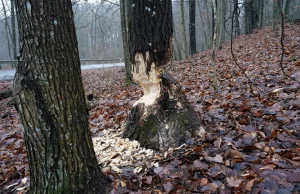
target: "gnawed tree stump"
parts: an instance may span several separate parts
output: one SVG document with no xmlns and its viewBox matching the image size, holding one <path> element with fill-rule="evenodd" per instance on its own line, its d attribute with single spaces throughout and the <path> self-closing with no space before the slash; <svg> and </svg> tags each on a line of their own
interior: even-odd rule
<svg viewBox="0 0 300 194">
<path fill-rule="evenodd" d="M 130 58 L 132 66 L 132 72 L 133 80 L 139 83 L 143 89 L 144 93 L 143 97 L 135 103 L 125 124 L 123 137 L 139 141 L 143 147 L 159 150 L 163 150 L 172 147 L 179 146 L 196 133 L 200 126 L 200 121 L 192 107 L 187 100 L 179 85 L 169 74 L 164 71 L 164 67 L 168 62 L 172 55 L 172 35 L 173 31 L 172 22 L 172 0 L 153 0 L 149 1 L 133 0 L 129 17 L 129 36 Z"/>
<path fill-rule="evenodd" d="M 136 140 L 140 142 L 141 146 L 152 149 L 159 150 L 164 150 L 170 147 L 176 147 L 186 142 L 188 138 L 195 136 L 200 126 L 200 121 L 196 113 L 193 108 L 187 100 L 178 83 L 167 73 L 162 73 L 161 75 L 160 90 L 159 95 L 151 105 L 146 103 L 142 102 L 143 98 L 134 105 L 126 122 L 125 125 L 124 137 Z"/>
</svg>

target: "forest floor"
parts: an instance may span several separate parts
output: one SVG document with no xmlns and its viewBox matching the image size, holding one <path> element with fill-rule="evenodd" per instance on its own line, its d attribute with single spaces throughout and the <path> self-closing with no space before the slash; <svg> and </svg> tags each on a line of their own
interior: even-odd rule
<svg viewBox="0 0 300 194">
<path fill-rule="evenodd" d="M 201 52 L 185 60 L 179 61 L 172 61 L 167 68 L 174 77 L 180 84 L 188 99 L 194 107 L 202 121 L 204 126 L 202 130 L 203 136 L 190 139 L 183 145 L 177 148 L 170 148 L 164 152 L 158 152 L 141 148 L 137 142 L 121 138 L 122 131 L 121 127 L 127 116 L 132 105 L 143 93 L 137 85 L 127 87 L 124 81 L 124 68 L 120 67 L 94 70 L 85 70 L 82 74 L 86 95 L 93 94 L 94 99 L 89 102 L 91 107 L 89 121 L 96 154 L 103 171 L 112 182 L 112 193 L 254 193 L 268 194 L 275 193 L 281 194 L 300 193 L 300 33 L 300 25 L 286 25 L 286 35 L 284 40 L 285 50 L 282 64 L 285 71 L 291 78 L 284 76 L 279 64 L 281 53 L 281 48 L 279 32 L 271 32 L 269 28 L 257 30 L 252 34 L 240 36 L 234 40 L 233 52 L 237 59 L 238 63 L 252 81 L 250 81 L 234 63 L 230 50 L 230 42 L 224 42 L 222 50 L 217 52 L 217 63 L 215 68 L 210 64 L 210 51 Z M 29 182 L 29 172 L 21 125 L 16 111 L 11 104 L 11 99 L 5 99 L 0 102 L 0 192 L 23 193 L 27 189 Z M 12 82 L 0 82 L 0 91 L 5 90 L 12 87 Z M 217 73 L 217 84 L 214 84 L 214 68 Z"/>
</svg>

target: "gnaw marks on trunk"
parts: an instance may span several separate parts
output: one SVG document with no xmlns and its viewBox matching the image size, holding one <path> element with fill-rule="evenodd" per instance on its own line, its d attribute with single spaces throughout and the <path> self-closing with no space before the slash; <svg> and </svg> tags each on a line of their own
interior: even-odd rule
<svg viewBox="0 0 300 194">
<path fill-rule="evenodd" d="M 172 35 L 173 31 L 172 20 L 172 0 L 153 0 L 149 1 L 133 0 L 130 13 L 129 38 L 130 56 L 133 80 L 139 83 L 144 92 L 144 96 L 139 99 L 134 105 L 128 118 L 124 126 L 124 133 L 123 137 L 138 140 L 143 147 L 161 150 L 181 145 L 199 129 L 200 123 L 196 113 L 183 94 L 178 83 L 168 74 L 162 69 L 168 62 L 172 55 Z"/>
<path fill-rule="evenodd" d="M 195 136 L 200 126 L 200 121 L 196 113 L 184 95 L 179 84 L 166 72 L 160 73 L 153 68 L 151 69 L 157 73 L 150 71 L 150 74 L 153 73 L 159 76 L 155 83 L 152 79 L 152 84 L 148 82 L 140 83 L 144 90 L 144 96 L 134 105 L 124 126 L 125 129 L 123 137 L 136 140 L 140 142 L 141 146 L 152 149 L 159 150 L 164 150 L 170 147 L 176 147 L 182 145 L 190 137 Z M 151 91 L 153 95 L 151 95 L 146 91 Z"/>
</svg>

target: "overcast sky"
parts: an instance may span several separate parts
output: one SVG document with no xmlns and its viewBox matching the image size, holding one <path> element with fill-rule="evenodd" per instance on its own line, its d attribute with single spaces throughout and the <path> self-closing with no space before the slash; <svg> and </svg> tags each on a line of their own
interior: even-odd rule
<svg viewBox="0 0 300 194">
<path fill-rule="evenodd" d="M 6 13 L 8 17 L 10 14 L 10 0 L 3 0 L 4 3 L 7 11 L 6 12 L 8 13 Z M 0 18 L 1 20 L 4 16 L 2 1 L 0 1 Z M 91 3 L 100 2 L 103 0 L 87 0 L 87 2 Z M 118 0 L 111 0 L 112 2 L 116 2 Z M 80 1 L 84 1 L 86 0 L 82 0 Z"/>
</svg>

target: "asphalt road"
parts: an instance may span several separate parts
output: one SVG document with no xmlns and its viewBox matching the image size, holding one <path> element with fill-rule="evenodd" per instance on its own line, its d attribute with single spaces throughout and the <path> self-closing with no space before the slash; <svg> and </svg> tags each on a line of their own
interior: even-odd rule
<svg viewBox="0 0 300 194">
<path fill-rule="evenodd" d="M 111 64 L 97 64 L 83 65 L 81 66 L 81 70 L 93 69 L 102 68 L 111 67 L 120 66 L 124 66 L 124 63 L 113 63 Z M 0 81 L 11 80 L 13 80 L 16 70 L 0 70 Z"/>
</svg>

